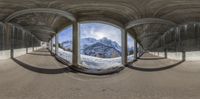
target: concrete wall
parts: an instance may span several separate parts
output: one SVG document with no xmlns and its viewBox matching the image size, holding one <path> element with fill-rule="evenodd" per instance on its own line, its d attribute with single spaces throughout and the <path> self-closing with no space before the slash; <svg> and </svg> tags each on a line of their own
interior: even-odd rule
<svg viewBox="0 0 200 99">
<path fill-rule="evenodd" d="M 186 61 L 199 61 L 200 59 L 200 23 L 196 23 L 192 22 L 193 23 L 188 23 L 181 25 L 178 26 L 166 32 L 154 41 L 151 45 L 152 46 L 147 47 L 151 53 L 151 54 L 163 57 L 166 55 L 169 59 L 180 60 L 184 57 Z M 165 54 L 164 50 L 168 51 Z"/>
<path fill-rule="evenodd" d="M 26 54 L 26 48 L 21 48 L 19 49 L 14 49 L 14 55 L 13 53 L 14 56 L 12 57 L 16 57 Z"/>
<path fill-rule="evenodd" d="M 0 60 L 6 59 L 10 58 L 10 50 L 2 50 L 4 51 L 0 51 Z"/>
<path fill-rule="evenodd" d="M 183 52 L 185 53 L 181 52 L 167 52 L 165 56 L 165 53 L 166 52 L 150 52 L 150 54 L 152 54 L 156 56 L 163 57 L 167 56 L 166 57 L 169 59 L 177 60 L 181 60 L 185 59 L 187 61 L 200 61 L 200 51 L 194 51 L 190 52 Z"/>
<path fill-rule="evenodd" d="M 0 59 L 7 59 L 11 57 L 11 49 L 13 49 L 13 57 L 16 57 L 32 52 L 33 50 L 32 46 L 37 46 L 39 47 L 34 47 L 34 50 L 39 50 L 37 49 L 41 48 L 41 44 L 40 40 L 39 40 L 32 34 L 28 31 L 24 30 L 21 26 L 14 24 L 8 23 L 6 24 L 0 23 Z M 28 49 L 28 52 L 27 51 L 26 47 L 30 47 Z"/>
<path fill-rule="evenodd" d="M 14 49 L 14 57 L 16 57 L 26 54 L 26 48 L 23 48 L 19 49 Z M 33 52 L 33 48 L 31 47 L 28 48 L 28 53 L 29 53 Z M 43 47 L 34 47 L 34 51 L 38 50 Z"/>
<path fill-rule="evenodd" d="M 12 51 L 8 50 L 2 50 L 4 51 L 0 51 L 0 60 L 9 59 L 11 55 L 10 52 Z M 19 49 L 14 49 L 14 57 L 18 57 L 19 56 L 27 54 L 26 53 L 26 48 L 23 48 Z M 31 47 L 28 48 L 28 53 L 29 53 L 33 52 L 33 48 Z M 41 46 L 39 47 L 35 47 L 34 49 L 35 51 L 40 49 L 44 47 Z"/>
</svg>

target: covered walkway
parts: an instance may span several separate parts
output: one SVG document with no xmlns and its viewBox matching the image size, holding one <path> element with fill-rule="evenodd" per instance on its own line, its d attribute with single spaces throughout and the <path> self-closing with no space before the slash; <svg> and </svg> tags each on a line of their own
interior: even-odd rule
<svg viewBox="0 0 200 99">
<path fill-rule="evenodd" d="M 0 0 L 0 95 L 0 99 L 200 99 L 200 6 L 200 0 Z"/>
<path fill-rule="evenodd" d="M 154 56 L 149 54 L 145 54 L 136 62 L 127 68 L 120 72 L 112 75 L 105 75 L 99 76 L 83 74 L 84 73 L 78 73 L 69 69 L 66 65 L 64 65 L 59 62 L 45 49 L 41 49 L 36 51 L 13 59 L 1 60 L 0 63 L 0 98 L 5 99 L 181 99 L 200 99 L 200 81 L 199 76 L 200 70 L 198 67 L 199 62 L 181 62 L 162 58 Z M 165 68 L 169 66 L 169 68 Z"/>
</svg>

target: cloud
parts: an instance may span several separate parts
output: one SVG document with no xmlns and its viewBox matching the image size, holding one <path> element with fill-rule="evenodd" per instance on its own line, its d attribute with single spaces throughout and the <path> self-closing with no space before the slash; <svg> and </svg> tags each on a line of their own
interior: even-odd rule
<svg viewBox="0 0 200 99">
<path fill-rule="evenodd" d="M 80 37 L 83 38 L 87 38 L 91 37 L 96 39 L 100 39 L 104 37 L 108 37 L 106 38 L 113 40 L 111 41 L 116 41 L 120 46 L 121 44 L 121 30 L 119 28 L 109 25 L 101 23 L 82 23 L 84 24 L 80 24 Z M 72 40 L 72 27 L 68 27 L 70 28 L 67 28 L 61 32 L 59 34 L 59 42 L 67 41 L 68 40 Z M 134 41 L 129 35 L 128 38 L 128 43 L 129 47 L 135 46 L 134 45 Z"/>
<path fill-rule="evenodd" d="M 128 36 L 128 46 L 129 48 L 134 47 L 134 42 L 135 42 L 133 38 L 129 35 Z"/>
<path fill-rule="evenodd" d="M 69 41 L 72 40 L 72 26 L 69 27 L 65 29 L 61 32 L 59 34 L 59 43 L 61 43 L 65 41 Z"/>
<path fill-rule="evenodd" d="M 99 23 L 85 23 L 80 25 L 81 33 L 81 38 L 85 38 L 92 37 L 98 39 L 100 39 L 104 37 L 108 37 L 107 38 L 112 40 L 115 41 L 121 45 L 121 30 L 113 26 L 105 24 Z"/>
</svg>

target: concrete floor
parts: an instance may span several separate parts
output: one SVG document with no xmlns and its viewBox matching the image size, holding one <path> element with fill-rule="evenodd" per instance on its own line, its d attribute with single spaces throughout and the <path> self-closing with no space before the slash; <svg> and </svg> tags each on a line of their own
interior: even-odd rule
<svg viewBox="0 0 200 99">
<path fill-rule="evenodd" d="M 84 74 L 71 71 L 64 65 L 55 60 L 46 49 L 42 49 L 35 52 L 24 55 L 12 60 L 11 59 L 0 61 L 0 99 L 200 99 L 200 62 L 179 62 L 161 58 L 146 54 L 140 59 L 134 63 L 132 67 L 126 68 L 120 72 L 112 75 L 97 76 Z"/>
</svg>

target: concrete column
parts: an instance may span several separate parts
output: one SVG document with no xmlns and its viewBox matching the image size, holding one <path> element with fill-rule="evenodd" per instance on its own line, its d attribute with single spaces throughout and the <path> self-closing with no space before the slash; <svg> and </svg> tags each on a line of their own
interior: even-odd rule
<svg viewBox="0 0 200 99">
<path fill-rule="evenodd" d="M 167 49 L 165 47 L 164 52 L 164 58 L 168 58 L 167 53 Z"/>
<path fill-rule="evenodd" d="M 72 63 L 73 65 L 78 66 L 80 58 L 80 53 L 79 49 L 80 45 L 80 36 L 79 23 L 78 22 L 74 22 L 73 25 L 73 56 Z"/>
<path fill-rule="evenodd" d="M 48 44 L 48 48 L 50 52 L 51 50 L 51 40 L 49 40 Z"/>
<path fill-rule="evenodd" d="M 56 34 L 55 37 L 55 55 L 57 55 L 58 51 L 58 46 L 59 48 L 58 43 L 59 43 L 58 40 L 58 34 Z"/>
<path fill-rule="evenodd" d="M 10 37 L 11 42 L 10 40 L 11 44 L 10 42 L 11 45 L 10 50 L 11 48 L 10 53 L 10 57 L 13 58 L 14 58 L 14 37 L 15 27 L 11 25 L 7 24 L 7 27 L 6 27 L 9 33 L 10 33 L 11 39 Z"/>
<path fill-rule="evenodd" d="M 138 44 L 135 38 L 134 40 L 134 49 L 135 49 L 134 53 L 134 57 L 135 61 L 138 59 L 138 48 L 137 44 Z"/>
<path fill-rule="evenodd" d="M 32 49 L 34 52 L 34 36 L 32 36 Z"/>
<path fill-rule="evenodd" d="M 186 52 L 184 51 L 182 51 L 182 61 L 185 61 L 186 59 Z"/>
<path fill-rule="evenodd" d="M 26 51 L 26 55 L 28 52 L 28 35 L 26 31 L 25 34 L 25 41 Z"/>
<path fill-rule="evenodd" d="M 8 47 L 10 50 L 11 44 L 11 35 L 10 37 L 12 30 L 11 26 L 9 27 L 7 23 L 6 23 L 3 29 L 3 35 L 4 33 L 3 42 L 4 40 L 3 48 L 5 51 Z M 8 54 L 9 56 L 6 57 L 10 57 L 10 53 Z"/>
<path fill-rule="evenodd" d="M 50 42 L 50 46 L 51 50 L 50 48 L 52 54 L 53 50 L 53 45 L 52 38 Z"/>
<path fill-rule="evenodd" d="M 121 30 L 122 32 L 121 36 L 122 34 L 121 39 L 122 43 L 121 41 L 122 45 L 121 43 L 122 47 L 122 63 L 123 65 L 127 65 L 127 58 L 128 54 L 127 50 L 128 52 L 127 45 L 127 31 L 123 29 L 124 30 Z"/>
</svg>

